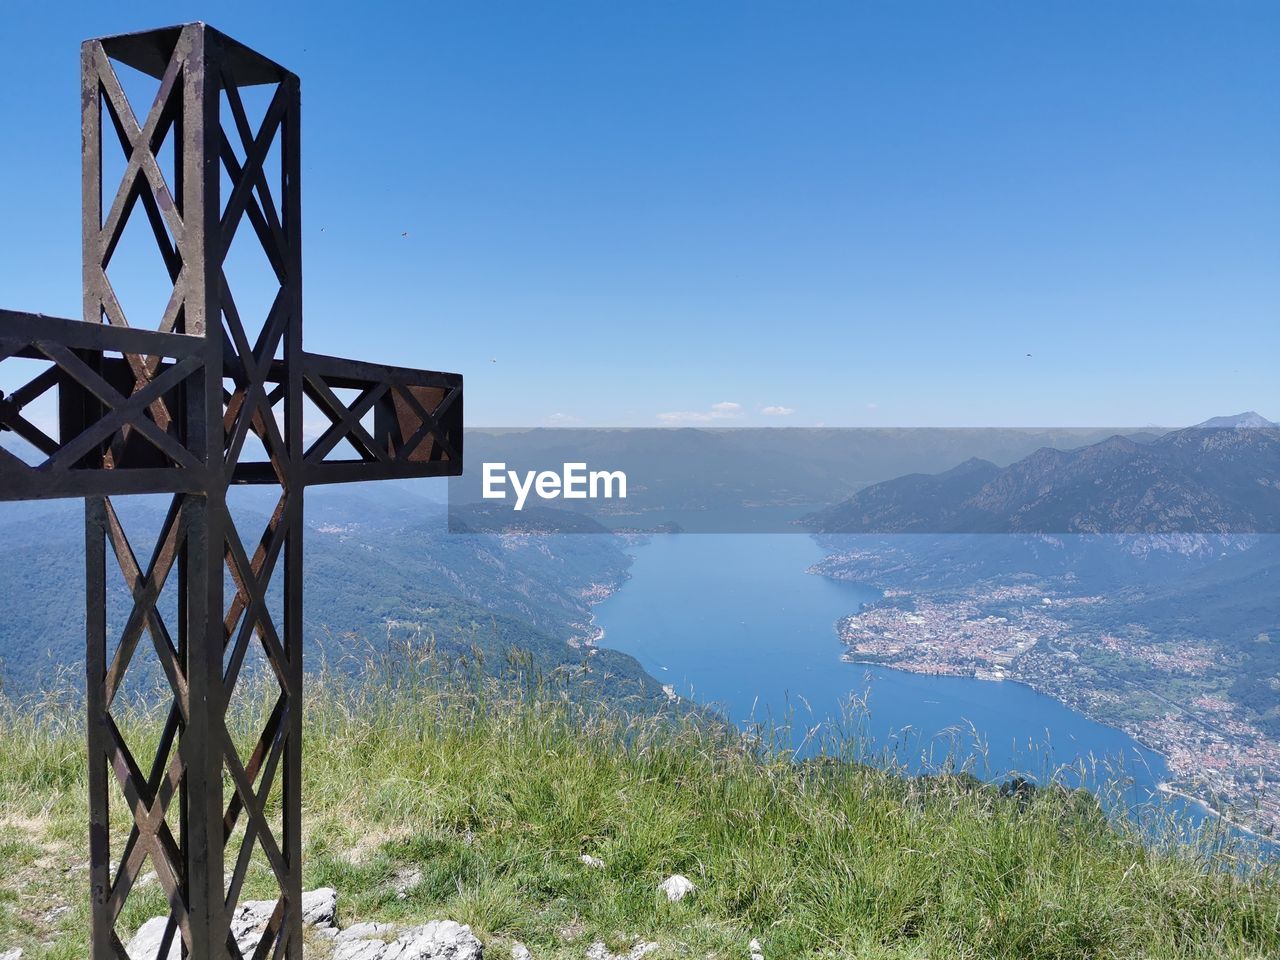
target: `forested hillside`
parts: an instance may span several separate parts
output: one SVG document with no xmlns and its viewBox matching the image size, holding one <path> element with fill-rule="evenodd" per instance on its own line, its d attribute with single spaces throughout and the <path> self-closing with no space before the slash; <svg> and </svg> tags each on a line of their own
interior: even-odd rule
<svg viewBox="0 0 1280 960">
<path fill-rule="evenodd" d="M 397 486 L 307 493 L 304 638 L 309 669 L 325 662 L 339 670 L 355 670 L 368 655 L 406 644 L 433 645 L 444 655 L 480 660 L 487 671 L 502 671 L 513 650 L 523 651 L 525 668 L 581 685 L 614 698 L 666 699 L 659 685 L 628 656 L 582 644 L 590 635 L 590 601 L 610 591 L 625 575 L 629 562 L 620 539 L 610 536 L 523 537 L 448 533 L 444 505 Z M 8 505 L 0 515 L 0 539 L 7 545 L 5 561 L 0 567 L 0 593 L 6 608 L 0 623 L 0 683 L 18 695 L 39 687 L 60 669 L 79 673 L 84 655 L 83 508 L 79 501 Z M 145 567 L 144 551 L 162 522 L 165 498 L 117 498 L 116 506 Z M 248 544 L 265 523 L 273 504 L 259 489 L 233 490 L 232 515 Z M 118 633 L 131 608 L 130 592 L 109 556 L 108 625 Z M 158 606 L 167 623 L 176 623 L 176 576 L 171 576 Z M 161 680 L 145 646 L 130 674 Z M 269 603 L 279 624 L 279 576 L 269 592 Z"/>
</svg>

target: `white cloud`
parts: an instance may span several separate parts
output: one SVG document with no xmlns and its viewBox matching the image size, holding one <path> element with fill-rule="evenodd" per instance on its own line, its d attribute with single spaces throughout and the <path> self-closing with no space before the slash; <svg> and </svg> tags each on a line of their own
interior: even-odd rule
<svg viewBox="0 0 1280 960">
<path fill-rule="evenodd" d="M 546 418 L 549 423 L 560 425 L 564 424 L 577 423 L 581 419 L 576 416 L 567 414 L 560 412 L 556 412 L 551 414 Z"/>
<path fill-rule="evenodd" d="M 704 423 L 736 418 L 742 415 L 742 405 L 736 402 L 722 401 L 711 405 L 709 409 L 702 411 L 681 411 L 662 413 L 657 414 L 657 418 L 664 423 Z"/>
<path fill-rule="evenodd" d="M 778 405 L 764 406 L 760 411 L 762 415 L 769 416 L 789 416 L 795 412 L 794 408 Z"/>
<path fill-rule="evenodd" d="M 869 410 L 874 410 L 878 409 L 878 403 L 874 402 L 869 402 L 865 407 Z"/>
</svg>

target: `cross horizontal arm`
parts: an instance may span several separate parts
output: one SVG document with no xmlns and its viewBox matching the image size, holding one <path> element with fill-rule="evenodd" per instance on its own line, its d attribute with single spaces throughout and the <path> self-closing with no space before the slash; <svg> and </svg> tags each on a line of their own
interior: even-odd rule
<svg viewBox="0 0 1280 960">
<path fill-rule="evenodd" d="M 402 367 L 301 352 L 300 357 L 304 394 L 319 418 L 309 411 L 302 426 L 307 439 L 301 465 L 304 485 L 461 475 L 463 466 L 463 377 L 459 374 Z M 269 484 L 277 481 L 273 463 L 241 460 L 234 469 L 234 484 Z M 273 359 L 260 374 L 264 384 L 284 385 L 288 377 L 287 363 Z M 260 436 L 269 427 L 265 422 L 252 428 Z M 270 393 L 271 402 L 283 395 L 278 388 Z M 342 398 L 338 392 L 357 392 L 353 399 Z"/>
<path fill-rule="evenodd" d="M 0 430 L 21 438 L 44 460 L 30 461 L 0 446 L 0 501 L 138 493 L 199 492 L 207 487 L 209 467 L 189 448 L 177 410 L 203 401 L 203 337 L 115 326 L 0 309 L 0 361 L 12 357 L 43 361 L 48 367 L 5 397 L 0 393 Z M 303 425 L 309 439 L 303 457 L 302 482 L 312 484 L 460 475 L 462 470 L 463 378 L 455 374 L 302 353 L 303 393 L 321 417 Z M 57 387 L 57 428 L 27 419 L 22 408 Z M 273 483 L 277 476 L 270 463 L 241 461 L 233 466 L 232 483 Z M 288 365 L 273 359 L 259 374 L 265 384 L 284 384 Z M 145 358 L 152 386 L 136 381 L 137 358 Z M 265 432 L 269 426 L 259 410 L 254 432 Z M 269 392 L 268 405 L 283 399 L 283 390 Z"/>
<path fill-rule="evenodd" d="M 331 423 L 307 446 L 303 459 L 304 483 L 315 484 L 460 475 L 462 471 L 463 379 L 460 374 L 431 371 L 304 353 L 302 359 L 304 394 Z M 339 397 L 337 391 L 356 391 L 356 397 L 349 402 Z"/>
<path fill-rule="evenodd" d="M 203 382 L 204 338 L 5 310 L 0 310 L 0 362 L 11 357 L 37 361 L 45 365 L 35 376 L 0 399 L 0 431 L 26 441 L 17 451 L 0 446 L 0 501 L 122 494 L 196 492 L 207 486 L 206 467 L 194 450 L 187 449 L 180 425 L 171 416 L 195 385 Z M 56 389 L 56 408 L 49 403 L 41 416 L 26 416 L 23 409 Z M 147 358 L 154 375 L 140 384 L 129 365 L 130 358 Z"/>
<path fill-rule="evenodd" d="M 83 321 L 0 309 L 0 341 L 47 341 L 59 343 L 71 349 L 151 355 L 178 359 L 201 354 L 204 342 L 203 337 Z M 15 355 L 32 357 L 34 353 L 29 349 Z"/>
</svg>

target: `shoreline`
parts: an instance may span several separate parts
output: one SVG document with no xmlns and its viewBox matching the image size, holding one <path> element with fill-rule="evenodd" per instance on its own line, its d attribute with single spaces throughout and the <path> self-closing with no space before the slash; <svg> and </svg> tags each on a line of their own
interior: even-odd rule
<svg viewBox="0 0 1280 960">
<path fill-rule="evenodd" d="M 616 581 L 611 583 L 593 583 L 582 593 L 582 599 L 586 602 L 588 609 L 588 618 L 584 624 L 576 625 L 583 627 L 583 632 L 569 637 L 566 641 L 571 647 L 597 648 L 607 632 L 599 624 L 594 608 L 612 597 L 630 578 L 629 572 L 624 571 Z"/>
<path fill-rule="evenodd" d="M 1176 797 L 1201 809 L 1205 815 L 1218 819 L 1228 826 L 1245 834 L 1251 839 L 1268 848 L 1280 850 L 1280 839 L 1267 837 L 1254 828 L 1227 815 L 1200 798 L 1174 787 L 1172 783 L 1162 782 L 1156 786 L 1160 792 L 1169 796 Z"/>
<path fill-rule="evenodd" d="M 1181 772 L 1173 771 L 1170 754 L 1148 740 L 1146 729 L 1127 729 L 1125 725 L 1098 716 L 1076 704 L 1060 698 L 1028 677 L 1021 676 L 1007 669 L 993 675 L 968 671 L 925 668 L 857 656 L 844 642 L 838 655 L 843 663 L 857 664 L 921 676 L 951 676 L 961 680 L 1010 681 L 1081 719 L 1097 725 L 1129 741 L 1128 747 L 1119 744 L 1111 754 L 1098 754 L 1093 751 L 1082 752 L 1080 756 L 1100 758 L 1119 756 L 1123 761 L 1124 779 L 1137 778 L 1139 790 L 1151 800 L 1180 794 L 1197 817 L 1210 814 L 1231 827 L 1251 837 L 1258 836 L 1261 826 L 1257 830 L 1227 813 L 1220 812 L 1204 799 L 1196 796 L 1194 790 L 1180 790 L 1172 785 L 1196 779 L 1196 770 Z M 632 576 L 629 571 L 610 584 L 593 584 L 591 595 L 586 598 L 591 613 L 579 635 L 579 641 L 588 646 L 602 646 L 606 641 L 606 633 L 594 607 L 620 590 Z M 811 573 L 833 582 L 849 584 L 883 594 L 883 588 L 870 581 L 829 577 L 809 566 L 796 572 Z M 826 628 L 840 638 L 839 625 L 845 614 L 827 622 Z M 859 611 L 879 605 L 878 597 L 859 604 Z M 663 679 L 646 670 L 649 676 L 661 683 Z"/>
<path fill-rule="evenodd" d="M 997 678 L 966 674 L 926 670 L 850 656 L 846 653 L 840 657 L 842 662 L 876 667 L 919 676 L 950 677 L 996 683 L 1017 683 L 1090 721 L 1127 736 L 1144 749 L 1162 760 L 1168 769 L 1169 759 L 1167 754 L 1144 740 L 1135 732 L 1093 716 L 1039 688 L 1033 683 L 1023 678 L 1008 676 Z M 1200 809 L 1204 815 L 1221 821 L 1228 826 L 1269 847 L 1280 849 L 1280 840 L 1266 837 L 1255 828 L 1215 808 L 1203 798 L 1177 788 L 1169 780 L 1158 780 L 1155 787 L 1156 792 L 1172 797 L 1176 797 Z"/>
<path fill-rule="evenodd" d="M 948 677 L 994 683 L 1011 683 L 1020 685 L 1037 694 L 1046 698 L 1085 719 L 1130 738 L 1145 750 L 1159 757 L 1168 765 L 1170 757 L 1161 750 L 1142 739 L 1138 734 L 1114 723 L 1091 715 L 1039 688 L 1030 680 L 1008 674 L 1000 677 L 981 676 L 975 673 L 956 673 L 933 670 L 916 669 L 909 666 L 851 656 L 847 652 L 840 657 L 842 662 L 862 664 L 919 676 Z"/>
<path fill-rule="evenodd" d="M 913 624 L 942 613 L 942 627 L 950 622 L 946 611 L 983 599 L 1009 600 L 1013 595 L 1009 588 L 996 585 L 1008 595 L 986 597 L 934 598 L 927 592 L 888 587 L 871 579 L 831 574 L 816 563 L 806 571 L 832 581 L 862 584 L 881 593 L 884 599 L 865 604 L 836 620 L 834 630 L 844 649 L 841 659 L 919 675 L 953 676 L 986 681 L 1012 680 L 1081 717 L 1127 736 L 1144 750 L 1161 758 L 1169 782 L 1184 785 L 1176 794 L 1234 827 L 1260 838 L 1280 824 L 1274 804 L 1239 784 L 1237 773 L 1229 767 L 1225 785 L 1215 773 L 1222 773 L 1207 757 L 1196 755 L 1204 747 L 1200 740 L 1182 738 L 1180 726 L 1157 717 L 1113 718 L 1102 703 L 1103 714 L 1091 709 L 1097 705 L 1088 685 L 1062 684 L 1059 677 L 1041 673 L 1043 655 L 1034 656 L 1027 671 L 1026 656 L 1040 649 L 1056 654 L 1055 640 L 1064 636 L 1051 628 L 1069 629 L 1066 623 L 1037 624 L 1033 606 L 1030 622 L 1026 605 L 1017 627 L 1007 631 L 1023 638 L 1013 647 L 989 625 L 1010 623 L 1003 617 L 961 610 L 961 622 L 951 625 L 965 641 L 948 643 L 963 659 L 932 654 L 933 644 L 920 648 L 909 642 Z M 1138 687 L 1177 712 L 1178 717 L 1199 730 L 1222 731 L 1181 704 L 1108 673 L 1125 688 Z M 898 604 L 888 602 L 890 597 L 910 597 L 917 617 L 906 617 L 906 635 L 889 631 L 904 619 L 901 615 L 876 616 L 875 610 L 897 610 Z M 970 627 L 984 627 L 987 635 L 1004 646 L 968 650 L 965 640 L 978 633 Z M 865 639 L 859 629 L 845 629 L 859 620 L 868 613 L 872 620 Z M 984 670 L 982 665 L 994 659 L 995 667 Z M 1227 812 L 1216 810 L 1215 803 L 1224 803 Z"/>
<path fill-rule="evenodd" d="M 1128 737 L 1145 750 L 1160 758 L 1164 765 L 1166 774 L 1173 780 L 1158 780 L 1155 790 L 1168 796 L 1175 796 L 1197 807 L 1207 816 L 1211 816 L 1267 845 L 1280 847 L 1280 840 L 1269 839 L 1254 826 L 1215 808 L 1208 800 L 1192 792 L 1174 787 L 1173 783 L 1177 781 L 1169 753 L 1149 741 L 1142 729 L 1132 729 L 1094 714 L 1062 699 L 1050 691 L 1042 688 L 1031 679 L 1006 672 L 1000 676 L 984 676 L 977 672 L 959 672 L 925 669 L 906 664 L 860 657 L 853 653 L 840 633 L 838 619 L 833 629 L 845 650 L 840 656 L 841 662 L 862 664 L 919 676 L 951 677 L 997 683 L 1011 682 L 1019 684 L 1038 695 L 1046 698 L 1083 718 Z M 874 584 L 842 578 L 828 578 L 846 582 L 858 582 L 874 588 Z M 1189 771 L 1185 776 L 1196 776 L 1198 771 Z M 826 576 L 813 570 L 807 571 L 820 576 Z"/>
</svg>

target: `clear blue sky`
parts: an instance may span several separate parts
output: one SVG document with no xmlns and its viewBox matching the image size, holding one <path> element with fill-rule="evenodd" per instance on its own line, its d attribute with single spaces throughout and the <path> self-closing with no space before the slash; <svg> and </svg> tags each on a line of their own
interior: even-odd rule
<svg viewBox="0 0 1280 960">
<path fill-rule="evenodd" d="M 0 113 L 5 132 L 0 158 L 0 305 L 79 316 L 78 42 L 86 37 L 202 18 L 296 71 L 303 79 L 306 342 L 310 350 L 464 371 L 471 424 L 659 425 L 665 422 L 802 425 L 1178 424 L 1250 408 L 1280 416 L 1280 6 L 1273 3 L 777 3 L 559 2 L 364 4 L 35 3 L 10 0 L 1 16 Z"/>
</svg>

